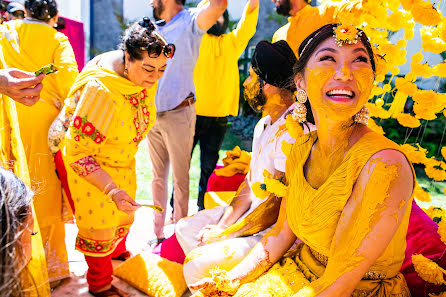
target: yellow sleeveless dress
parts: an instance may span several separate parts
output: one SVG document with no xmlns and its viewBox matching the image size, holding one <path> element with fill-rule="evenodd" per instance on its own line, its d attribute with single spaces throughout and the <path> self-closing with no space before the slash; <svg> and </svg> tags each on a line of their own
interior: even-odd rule
<svg viewBox="0 0 446 297">
<path fill-rule="evenodd" d="M 366 238 L 373 223 L 377 219 L 387 196 L 388 186 L 391 180 L 392 168 L 386 167 L 384 162 L 376 164 L 373 176 L 380 176 L 372 181 L 372 177 L 364 190 L 365 195 L 360 205 L 351 215 L 354 223 L 345 228 L 342 233 L 342 244 L 334 248 L 334 238 L 343 209 L 351 195 L 358 176 L 370 158 L 379 151 L 387 149 L 400 150 L 397 144 L 374 132 L 370 132 L 362 136 L 348 151 L 341 164 L 325 182 L 316 190 L 305 179 L 303 168 L 307 160 L 313 145 L 317 139 L 317 133 L 313 132 L 296 141 L 287 160 L 286 175 L 290 185 L 286 205 L 287 221 L 294 234 L 303 241 L 291 255 L 283 258 L 266 273 L 253 283 L 243 285 L 235 296 L 313 296 L 330 286 L 338 277 L 354 268 L 362 260 L 357 251 L 362 241 Z M 410 296 L 405 279 L 399 271 L 405 257 L 406 236 L 411 208 L 412 197 L 404 203 L 408 203 L 405 212 L 398 228 L 388 246 L 364 276 L 351 296 Z M 373 197 L 369 196 L 371 190 Z M 375 175 L 377 169 L 379 174 Z"/>
</svg>

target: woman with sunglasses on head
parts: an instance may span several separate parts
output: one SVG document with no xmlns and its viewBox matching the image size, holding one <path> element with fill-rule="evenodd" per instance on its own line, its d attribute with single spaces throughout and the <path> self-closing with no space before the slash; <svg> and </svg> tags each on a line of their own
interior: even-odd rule
<svg viewBox="0 0 446 297">
<path fill-rule="evenodd" d="M 140 142 L 154 124 L 156 112 L 153 100 L 157 82 L 163 74 L 168 59 L 173 57 L 175 49 L 174 45 L 168 43 L 158 32 L 155 26 L 147 17 L 140 22 L 132 24 L 126 31 L 122 40 L 121 49 L 101 54 L 89 62 L 77 78 L 71 89 L 62 111 L 52 128 L 53 133 L 57 131 L 65 137 L 59 146 L 66 167 L 69 186 L 74 205 L 76 223 L 79 229 L 76 241 L 76 248 L 84 254 L 88 265 L 87 280 L 90 292 L 95 296 L 127 296 L 127 294 L 111 285 L 112 277 L 112 258 L 124 260 L 131 256 L 125 247 L 125 241 L 130 227 L 134 219 L 134 212 L 140 207 L 135 201 L 136 187 L 135 156 Z"/>
<path fill-rule="evenodd" d="M 56 0 L 26 0 L 24 4 L 26 16 L 25 20 L 14 20 L 3 24 L 0 28 L 0 44 L 6 68 L 17 68 L 34 73 L 45 65 L 53 64 L 59 71 L 45 77 L 39 101 L 34 106 L 27 106 L 20 104 L 16 105 L 21 137 L 24 146 L 32 183 L 31 187 L 37 191 L 33 201 L 40 228 L 46 256 L 49 279 L 53 286 L 57 286 L 62 279 L 70 277 L 65 241 L 65 223 L 67 219 L 63 213 L 63 201 L 61 184 L 55 172 L 54 164 L 51 152 L 48 147 L 47 137 L 48 129 L 61 110 L 63 103 L 78 73 L 78 69 L 73 50 L 67 37 L 55 29 L 58 17 L 58 7 Z"/>
<path fill-rule="evenodd" d="M 283 199 L 278 220 L 275 226 L 253 249 L 244 260 L 227 273 L 233 294 L 238 289 L 236 296 L 293 296 L 346 296 L 410 296 L 406 281 L 399 271 L 405 257 L 406 235 L 411 207 L 415 175 L 412 166 L 396 144 L 366 127 L 368 117 L 365 106 L 373 86 L 375 67 L 373 51 L 365 33 L 351 26 L 328 24 L 309 35 L 299 47 L 299 60 L 295 67 L 296 98 L 298 102 L 292 115 L 300 125 L 310 122 L 316 124 L 317 130 L 296 140 L 287 159 L 286 178 L 289 184 L 287 197 Z M 292 246 L 297 237 L 303 241 L 291 255 L 271 268 Z M 213 287 L 212 280 L 204 279 L 192 288 L 206 290 Z M 255 281 L 261 274 L 270 269 L 267 273 Z"/>
</svg>

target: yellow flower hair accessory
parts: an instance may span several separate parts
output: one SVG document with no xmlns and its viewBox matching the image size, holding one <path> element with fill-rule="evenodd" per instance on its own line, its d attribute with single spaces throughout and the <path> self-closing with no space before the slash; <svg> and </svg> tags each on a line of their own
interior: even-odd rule
<svg viewBox="0 0 446 297">
<path fill-rule="evenodd" d="M 444 280 L 443 275 L 446 271 L 443 269 L 436 263 L 420 254 L 412 255 L 412 259 L 414 266 L 415 270 L 420 277 L 424 280 L 431 283 L 438 285 L 446 283 Z"/>
<path fill-rule="evenodd" d="M 340 24 L 334 30 L 334 35 L 336 42 L 337 46 L 341 46 L 344 44 L 356 44 L 361 36 L 361 32 L 353 26 L 352 25 Z"/>
</svg>

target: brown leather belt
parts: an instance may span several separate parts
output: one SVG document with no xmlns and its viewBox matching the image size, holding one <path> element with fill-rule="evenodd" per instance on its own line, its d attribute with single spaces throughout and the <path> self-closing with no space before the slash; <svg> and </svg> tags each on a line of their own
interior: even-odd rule
<svg viewBox="0 0 446 297">
<path fill-rule="evenodd" d="M 177 106 L 172 110 L 176 110 L 184 107 L 189 106 L 195 103 L 195 98 L 193 94 L 191 94 Z"/>
</svg>

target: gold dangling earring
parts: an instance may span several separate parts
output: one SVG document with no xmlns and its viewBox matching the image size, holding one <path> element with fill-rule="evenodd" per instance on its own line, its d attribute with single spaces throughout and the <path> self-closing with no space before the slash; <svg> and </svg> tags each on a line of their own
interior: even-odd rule
<svg viewBox="0 0 446 297">
<path fill-rule="evenodd" d="M 354 122 L 362 124 L 367 126 L 369 117 L 369 111 L 367 107 L 365 106 L 363 106 L 359 112 L 354 115 Z"/>
<path fill-rule="evenodd" d="M 294 108 L 292 115 L 293 119 L 299 122 L 299 123 L 303 123 L 306 122 L 306 116 L 307 110 L 305 105 L 304 104 L 307 100 L 307 96 L 306 92 L 302 89 L 298 89 L 296 93 L 296 100 L 297 102 Z"/>
<path fill-rule="evenodd" d="M 128 67 L 126 63 L 124 61 L 124 74 L 127 78 L 128 76 Z"/>
</svg>

